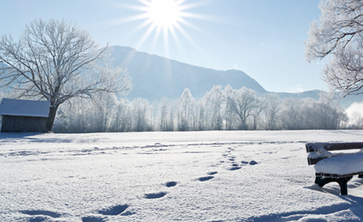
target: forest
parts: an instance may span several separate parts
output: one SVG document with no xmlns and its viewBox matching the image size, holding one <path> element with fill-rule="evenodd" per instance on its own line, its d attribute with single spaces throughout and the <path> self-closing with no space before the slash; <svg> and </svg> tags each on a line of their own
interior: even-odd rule
<svg viewBox="0 0 363 222">
<path fill-rule="evenodd" d="M 130 101 L 124 98 L 119 98 L 112 94 L 102 92 L 94 95 L 92 100 L 87 99 L 75 98 L 66 102 L 59 108 L 53 131 L 60 133 L 116 132 L 167 131 L 193 131 L 216 130 L 298 130 L 321 129 L 337 129 L 346 127 L 348 120 L 344 110 L 340 107 L 337 101 L 327 94 L 322 95 L 319 101 L 308 98 L 303 99 L 289 98 L 282 99 L 274 93 L 261 95 L 250 89 L 244 87 L 237 90 L 228 85 L 224 88 L 216 85 L 200 99 L 194 98 L 190 90 L 185 88 L 179 99 L 170 99 L 165 97 L 159 101 L 150 102 L 146 99 L 140 98 Z"/>
</svg>

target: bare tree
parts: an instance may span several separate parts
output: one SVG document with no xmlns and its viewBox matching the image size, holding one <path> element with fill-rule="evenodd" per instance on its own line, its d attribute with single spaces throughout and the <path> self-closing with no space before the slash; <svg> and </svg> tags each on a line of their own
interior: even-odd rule
<svg viewBox="0 0 363 222">
<path fill-rule="evenodd" d="M 204 95 L 203 100 L 204 100 L 209 112 L 209 122 L 211 129 L 216 130 L 221 130 L 223 126 L 223 112 L 222 108 L 225 100 L 225 97 L 221 86 L 213 86 L 213 88 L 208 92 Z"/>
<path fill-rule="evenodd" d="M 90 98 L 95 93 L 100 92 L 127 93 L 131 88 L 131 81 L 127 73 L 121 69 L 111 69 L 105 64 L 101 63 L 109 50 L 108 45 L 100 50 L 98 44 L 93 40 L 88 32 L 68 23 L 64 20 L 60 21 L 53 19 L 46 21 L 40 19 L 29 23 L 17 42 L 11 35 L 5 35 L 0 38 L 0 82 L 2 86 L 8 86 L 19 91 L 21 97 L 31 97 L 42 98 L 50 101 L 51 106 L 46 130 L 51 131 L 58 107 L 63 103 L 68 100 L 75 97 L 86 97 Z"/>
<path fill-rule="evenodd" d="M 245 87 L 242 87 L 242 88 L 238 90 L 234 90 L 233 93 L 234 95 L 231 97 L 229 97 L 231 106 L 230 107 L 231 111 L 236 115 L 241 124 L 240 123 L 239 129 L 243 129 L 244 130 L 248 129 L 247 118 L 248 118 L 252 115 L 254 110 L 258 108 L 260 106 L 260 102 L 255 91 L 252 90 Z"/>
<path fill-rule="evenodd" d="M 363 86 L 363 1 L 357 0 L 322 0 L 320 4 L 320 8 L 322 12 L 319 23 L 315 21 L 310 25 L 309 40 L 305 43 L 306 49 L 306 59 L 309 63 L 315 60 L 321 60 L 327 57 L 331 57 L 330 62 L 324 69 L 322 74 L 324 79 L 330 86 L 332 90 L 341 92 L 343 96 L 351 94 L 362 94 L 361 90 Z"/>
<path fill-rule="evenodd" d="M 141 98 L 139 98 L 135 100 L 131 103 L 132 109 L 133 116 L 130 118 L 134 118 L 134 131 L 140 132 L 145 131 L 152 131 L 152 120 L 150 117 L 152 112 L 151 107 L 148 100 Z"/>
<path fill-rule="evenodd" d="M 158 112 L 159 120 L 159 126 L 154 128 L 158 128 L 162 131 L 173 131 L 174 129 L 174 117 L 175 101 L 173 101 L 167 98 L 168 97 L 163 97 L 160 102 L 160 103 L 156 104 L 159 106 L 159 114 Z"/>
<path fill-rule="evenodd" d="M 178 116 L 178 130 L 181 131 L 186 131 L 190 130 L 191 126 L 191 124 L 193 121 L 194 115 L 193 111 L 195 100 L 192 95 L 190 90 L 187 87 L 183 92 L 179 99 Z"/>
<path fill-rule="evenodd" d="M 264 106 L 267 123 L 267 124 L 266 128 L 269 130 L 274 130 L 278 127 L 276 127 L 278 118 L 278 115 L 280 111 L 280 99 L 278 95 L 276 94 L 268 94 L 264 102 L 265 103 Z"/>
<path fill-rule="evenodd" d="M 282 127 L 282 129 L 291 130 L 297 130 L 302 129 L 302 117 L 301 112 L 303 105 L 302 107 L 303 104 L 301 99 L 291 98 L 286 98 L 283 103 L 282 105 L 281 114 Z"/>
</svg>

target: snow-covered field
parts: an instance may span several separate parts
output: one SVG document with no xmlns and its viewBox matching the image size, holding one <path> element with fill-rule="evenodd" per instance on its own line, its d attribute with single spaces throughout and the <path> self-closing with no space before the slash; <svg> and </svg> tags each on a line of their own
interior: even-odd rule
<svg viewBox="0 0 363 222">
<path fill-rule="evenodd" d="M 166 132 L 132 133 L 66 134 L 22 134 L 0 133 L 0 221 L 243 221 L 359 221 L 363 219 L 363 180 L 355 177 L 348 184 L 348 196 L 340 196 L 338 183 L 332 183 L 320 188 L 314 184 L 314 167 L 307 165 L 305 143 L 312 142 L 326 142 L 363 141 L 363 131 L 208 131 L 206 132 Z"/>
</svg>

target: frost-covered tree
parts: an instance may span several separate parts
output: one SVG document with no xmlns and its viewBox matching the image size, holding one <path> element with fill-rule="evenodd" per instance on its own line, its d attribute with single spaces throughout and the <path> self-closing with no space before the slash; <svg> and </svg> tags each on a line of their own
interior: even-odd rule
<svg viewBox="0 0 363 222">
<path fill-rule="evenodd" d="M 224 93 L 221 86 L 212 86 L 214 87 L 210 91 L 205 94 L 203 98 L 204 102 L 204 106 L 206 107 L 208 112 L 204 114 L 207 115 L 207 116 L 210 129 L 215 130 L 221 130 L 223 126 L 223 106 L 225 102 L 225 98 Z"/>
<path fill-rule="evenodd" d="M 187 88 L 186 88 L 181 95 L 179 100 L 178 119 L 178 130 L 182 131 L 186 131 L 190 130 L 191 124 L 194 120 L 192 119 L 195 117 L 193 112 L 195 99 L 193 97 L 189 89 Z"/>
<path fill-rule="evenodd" d="M 310 98 L 301 99 L 300 111 L 301 113 L 301 129 L 338 129 L 345 120 L 346 122 L 346 116 L 344 112 L 338 107 L 333 106 L 332 104 L 326 103 L 322 101 L 317 101 Z"/>
<path fill-rule="evenodd" d="M 306 60 L 310 62 L 328 57 L 331 58 L 322 73 L 324 79 L 330 86 L 332 90 L 341 92 L 343 96 L 351 94 L 361 94 L 363 85 L 363 1 L 359 0 L 321 0 L 320 7 L 322 13 L 319 22 L 315 21 L 311 24 L 308 41 L 305 43 L 306 49 Z"/>
<path fill-rule="evenodd" d="M 129 132 L 133 130 L 134 120 L 134 118 L 132 118 L 133 111 L 131 109 L 130 104 L 127 99 L 121 98 L 117 103 L 116 107 L 114 108 L 112 121 L 110 131 L 115 132 Z"/>
<path fill-rule="evenodd" d="M 108 46 L 100 49 L 98 44 L 93 40 L 88 32 L 72 24 L 68 23 L 64 20 L 60 21 L 53 19 L 46 21 L 39 19 L 30 23 L 17 41 L 10 35 L 5 35 L 0 38 L 0 85 L 15 88 L 19 92 L 21 97 L 25 96 L 45 99 L 50 101 L 51 106 L 46 130 L 51 131 L 58 107 L 66 101 L 72 98 L 79 97 L 92 97 L 93 93 L 104 92 L 110 92 L 115 93 L 126 92 L 131 89 L 131 82 L 129 77 L 125 71 L 121 69 L 110 69 L 107 64 L 101 64 L 101 61 L 106 61 L 105 56 L 109 50 Z"/>
<path fill-rule="evenodd" d="M 301 99 L 292 98 L 288 98 L 284 100 L 283 105 L 281 110 L 281 114 L 282 118 L 281 119 L 282 124 L 282 128 L 288 130 L 295 130 L 302 129 L 302 115 L 301 117 L 302 104 Z"/>
<path fill-rule="evenodd" d="M 66 101 L 58 110 L 58 116 L 55 122 L 54 127 L 54 132 L 74 132 L 79 133 L 90 132 L 91 126 L 93 124 L 93 120 L 91 116 L 95 109 L 94 104 L 84 100 L 80 98 L 76 98 Z"/>
<path fill-rule="evenodd" d="M 241 89 L 233 91 L 233 96 L 228 98 L 231 100 L 229 101 L 230 105 L 231 113 L 233 113 L 237 118 L 240 122 L 238 129 L 242 129 L 244 130 L 248 129 L 247 120 L 247 118 L 251 117 L 253 113 L 253 111 L 259 107 L 260 105 L 259 99 L 257 96 L 256 92 L 252 90 L 245 87 L 242 87 Z"/>
<path fill-rule="evenodd" d="M 95 94 L 92 100 L 94 104 L 95 108 L 91 110 L 89 110 L 91 116 L 90 119 L 92 119 L 92 127 L 91 131 L 94 132 L 108 132 L 110 129 L 113 121 L 115 108 L 117 103 L 117 99 L 115 95 L 110 93 L 101 92 L 96 94 Z"/>
<path fill-rule="evenodd" d="M 227 85 L 224 90 L 225 99 L 226 99 L 225 115 L 224 120 L 225 118 L 225 126 L 227 130 L 232 130 L 234 126 L 234 110 L 233 112 L 234 104 L 234 92 L 233 88 L 229 85 Z"/>
<path fill-rule="evenodd" d="M 264 108 L 266 120 L 266 129 L 271 130 L 275 130 L 277 125 L 279 110 L 280 112 L 280 99 L 278 95 L 276 94 L 268 94 L 265 99 L 264 102 Z"/>
<path fill-rule="evenodd" d="M 174 117 L 175 113 L 174 108 L 174 102 L 165 97 L 164 96 L 158 104 L 158 109 L 155 109 L 159 111 L 158 116 L 159 116 L 158 120 L 159 124 L 157 128 L 162 131 L 173 131 L 174 129 Z"/>
<path fill-rule="evenodd" d="M 335 99 L 334 98 L 334 94 L 330 93 L 321 93 L 319 101 L 319 107 L 318 105 L 320 117 L 319 121 L 322 129 L 336 129 L 340 128 L 341 123 L 347 120 L 347 117 L 344 110 L 341 108 L 337 100 Z"/>
<path fill-rule="evenodd" d="M 141 98 L 137 99 L 131 103 L 132 111 L 132 117 L 134 120 L 134 125 L 133 130 L 138 132 L 145 131 L 151 131 L 153 127 L 152 126 L 152 120 L 151 115 L 152 117 L 152 112 L 150 104 L 148 100 Z"/>
<path fill-rule="evenodd" d="M 361 113 L 356 111 L 352 113 L 349 118 L 349 122 L 347 126 L 348 128 L 355 129 L 363 129 L 363 117 Z"/>
<path fill-rule="evenodd" d="M 198 116 L 197 129 L 195 130 L 199 130 L 201 131 L 206 129 L 206 121 L 207 123 L 206 116 L 206 108 L 204 102 L 203 104 L 203 100 L 200 100 L 199 103 L 199 110 L 197 114 Z"/>
</svg>

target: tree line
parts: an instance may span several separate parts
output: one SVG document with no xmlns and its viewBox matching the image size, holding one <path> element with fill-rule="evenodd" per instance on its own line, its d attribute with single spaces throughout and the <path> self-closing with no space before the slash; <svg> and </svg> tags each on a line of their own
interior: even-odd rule
<svg viewBox="0 0 363 222">
<path fill-rule="evenodd" d="M 291 98 L 282 99 L 276 94 L 267 94 L 261 95 L 254 91 L 244 87 L 237 90 L 230 87 L 215 86 L 200 99 L 194 98 L 190 90 L 185 88 L 179 99 L 170 99 L 166 97 L 152 103 L 145 99 L 139 98 L 131 101 L 113 94 L 101 92 L 93 97 L 92 102 L 79 98 L 75 98 L 66 102 L 58 110 L 58 117 L 54 126 L 54 132 L 75 132 L 79 133 L 92 132 L 170 131 L 192 131 L 215 130 L 296 130 L 319 129 L 339 129 L 347 121 L 347 117 L 336 101 L 323 94 L 318 102 L 310 98 L 301 99 Z"/>
</svg>

